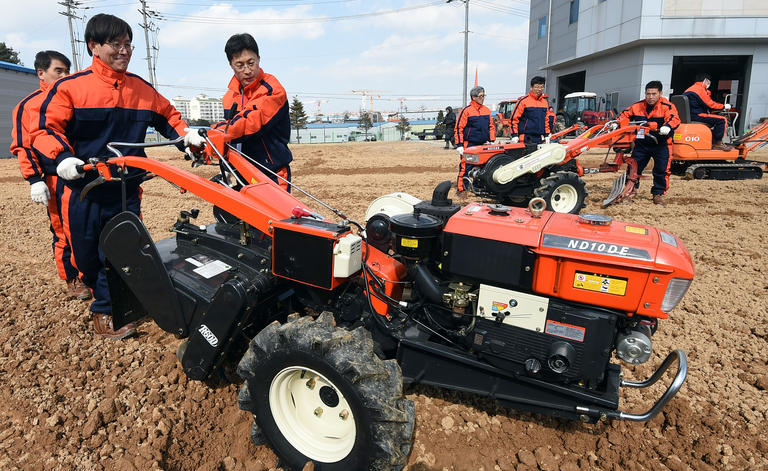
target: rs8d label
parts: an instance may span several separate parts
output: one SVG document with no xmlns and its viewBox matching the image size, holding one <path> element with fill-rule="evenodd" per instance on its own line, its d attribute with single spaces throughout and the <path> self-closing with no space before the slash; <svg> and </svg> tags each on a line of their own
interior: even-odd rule
<svg viewBox="0 0 768 471">
<path fill-rule="evenodd" d="M 617 277 L 599 274 L 576 271 L 574 278 L 573 287 L 579 289 L 616 295 L 623 296 L 626 294 L 627 278 Z"/>
</svg>

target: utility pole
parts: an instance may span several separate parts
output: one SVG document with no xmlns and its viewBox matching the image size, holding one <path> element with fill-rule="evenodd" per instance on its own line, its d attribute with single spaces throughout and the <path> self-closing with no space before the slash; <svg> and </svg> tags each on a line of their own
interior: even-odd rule
<svg viewBox="0 0 768 471">
<path fill-rule="evenodd" d="M 469 31 L 468 27 L 469 15 L 469 0 L 464 0 L 465 4 L 465 18 L 464 41 L 464 61 L 463 84 L 463 106 L 467 105 L 467 93 L 468 59 L 468 35 Z"/>
<path fill-rule="evenodd" d="M 465 4 L 465 27 L 463 32 L 464 34 L 464 47 L 463 90 L 462 106 L 466 106 L 467 102 L 467 92 L 468 60 L 468 39 L 469 29 L 468 25 L 469 19 L 469 0 L 462 0 Z M 450 3 L 454 0 L 447 0 L 446 3 Z"/>
<path fill-rule="evenodd" d="M 140 0 L 142 7 L 140 11 L 143 18 L 143 22 L 140 26 L 144 29 L 145 34 L 146 52 L 146 58 L 148 66 L 148 70 L 149 78 L 151 85 L 156 89 L 156 85 L 154 77 L 152 62 L 152 57 L 150 53 L 150 44 L 149 39 L 150 25 L 147 18 L 149 14 L 150 17 L 152 12 L 148 12 L 147 7 L 146 0 Z"/>
<path fill-rule="evenodd" d="M 58 12 L 68 18 L 69 32 L 72 51 L 72 59 L 74 67 L 74 71 L 79 71 L 78 56 L 76 48 L 76 41 L 74 37 L 72 20 L 73 18 L 80 19 L 75 15 L 74 10 L 80 7 L 80 2 L 73 0 L 62 0 L 59 4 L 66 7 L 67 11 L 65 12 Z"/>
</svg>

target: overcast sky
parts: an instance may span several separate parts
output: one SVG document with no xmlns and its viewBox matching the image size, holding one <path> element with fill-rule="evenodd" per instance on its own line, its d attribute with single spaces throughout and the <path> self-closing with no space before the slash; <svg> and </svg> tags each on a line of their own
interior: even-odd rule
<svg viewBox="0 0 768 471">
<path fill-rule="evenodd" d="M 310 114 L 315 113 L 318 99 L 324 113 L 360 110 L 362 98 L 352 90 L 373 90 L 375 111 L 397 111 L 403 98 L 408 111 L 460 105 L 462 96 L 464 1 L 406 0 L 251 0 L 224 2 L 200 0 L 146 0 L 149 8 L 159 13 L 157 78 L 160 92 L 168 98 L 180 95 L 190 98 L 198 93 L 221 97 L 232 74 L 223 51 L 227 38 L 234 33 L 249 32 L 259 43 L 262 70 L 276 76 L 291 97 L 299 96 Z M 470 0 L 469 25 L 469 89 L 473 85 L 476 68 L 480 84 L 486 88 L 486 104 L 493 107 L 499 100 L 516 97 L 527 91 L 526 75 L 529 1 L 525 0 Z M 44 49 L 56 49 L 72 57 L 67 18 L 59 13 L 65 9 L 54 0 L 4 0 L 0 26 L 0 39 L 19 52 L 23 64 L 32 68 L 35 52 Z M 135 49 L 129 70 L 147 79 L 146 45 L 138 0 L 81 0 L 82 9 L 76 11 L 85 21 L 74 20 L 76 38 L 81 39 L 87 19 L 98 13 L 110 13 L 125 19 L 133 28 Z M 80 69 L 90 65 L 91 59 L 80 42 Z"/>
</svg>

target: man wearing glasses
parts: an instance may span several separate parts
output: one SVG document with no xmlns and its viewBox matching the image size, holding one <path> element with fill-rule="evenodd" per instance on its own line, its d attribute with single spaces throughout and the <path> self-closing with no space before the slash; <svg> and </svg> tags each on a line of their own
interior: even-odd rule
<svg viewBox="0 0 768 471">
<path fill-rule="evenodd" d="M 455 144 L 460 155 L 463 155 L 465 148 L 473 146 L 482 145 L 487 142 L 491 142 L 495 140 L 495 129 L 490 109 L 483 105 L 485 94 L 484 87 L 476 86 L 470 90 L 471 101 L 469 105 L 462 109 L 459 114 L 457 121 L 455 135 Z M 461 192 L 465 190 L 464 177 L 469 169 L 462 157 L 459 168 L 459 173 L 457 179 L 457 190 Z"/>
<path fill-rule="evenodd" d="M 543 137 L 550 134 L 550 125 L 547 116 L 549 108 L 549 104 L 543 95 L 545 88 L 545 79 L 540 76 L 536 76 L 531 79 L 529 93 L 516 104 L 512 117 L 512 129 L 511 134 L 512 138 L 512 142 L 522 142 L 526 144 L 535 145 L 542 143 Z"/>
<path fill-rule="evenodd" d="M 260 59 L 258 46 L 254 38 L 248 33 L 231 35 L 225 46 L 225 54 L 234 74 L 228 85 L 228 89 L 223 98 L 223 104 L 225 111 L 225 120 L 212 127 L 226 132 L 225 138 L 239 150 L 265 167 L 269 172 L 260 169 L 271 179 L 290 192 L 291 171 L 289 165 L 293 158 L 288 146 L 290 135 L 289 108 L 286 91 L 277 79 L 260 68 Z"/>
<path fill-rule="evenodd" d="M 96 178 L 95 172 L 81 173 L 76 168 L 91 157 L 107 157 L 111 155 L 106 146 L 109 142 L 144 142 L 148 126 L 152 126 L 165 137 L 173 139 L 185 134 L 185 145 L 200 147 L 205 143 L 197 133 L 186 133 L 187 126 L 176 109 L 146 81 L 127 71 L 133 50 L 131 28 L 125 21 L 112 15 L 98 14 L 89 20 L 83 37 L 93 61 L 91 66 L 59 80 L 52 85 L 41 105 L 39 119 L 30 125 L 32 146 L 44 173 L 59 176 L 55 194 L 65 234 L 71 245 L 73 263 L 82 274 L 82 281 L 92 290 L 94 299 L 90 307 L 95 334 L 106 338 L 119 339 L 135 334 L 136 326 L 130 323 L 115 331 L 112 320 L 112 309 L 102 255 L 99 249 L 99 236 L 105 224 L 122 210 L 121 183 L 113 181 L 92 188 L 81 201 L 80 195 L 85 186 Z M 126 201 L 128 210 L 140 215 L 142 171 L 129 168 L 127 175 L 121 176 L 126 182 Z M 126 155 L 146 156 L 143 149 L 122 149 Z"/>
</svg>

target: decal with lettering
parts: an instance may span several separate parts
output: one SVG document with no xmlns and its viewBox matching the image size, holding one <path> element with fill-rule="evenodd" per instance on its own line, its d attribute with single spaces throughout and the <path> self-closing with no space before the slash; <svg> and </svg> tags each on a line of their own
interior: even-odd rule
<svg viewBox="0 0 768 471">
<path fill-rule="evenodd" d="M 573 286 L 574 288 L 598 292 L 623 296 L 626 294 L 627 284 L 627 278 L 617 277 L 606 275 L 576 271 L 575 273 Z"/>
<path fill-rule="evenodd" d="M 545 234 L 542 243 L 543 247 L 557 248 L 589 253 L 594 253 L 625 258 L 652 261 L 650 254 L 645 250 L 618 244 L 614 244 L 603 242 L 549 234 Z"/>
</svg>

